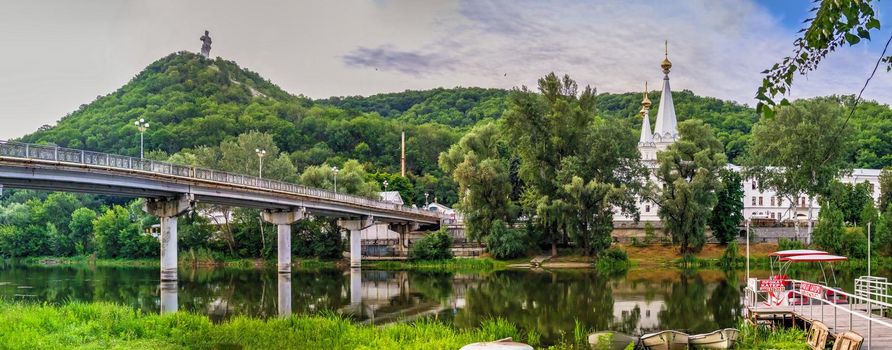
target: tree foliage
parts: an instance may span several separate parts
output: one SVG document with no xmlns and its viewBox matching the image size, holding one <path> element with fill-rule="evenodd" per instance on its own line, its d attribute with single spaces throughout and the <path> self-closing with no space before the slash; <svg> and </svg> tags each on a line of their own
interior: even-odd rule
<svg viewBox="0 0 892 350">
<path fill-rule="evenodd" d="M 709 225 L 712 230 L 714 236 L 720 243 L 725 244 L 734 241 L 738 234 L 738 226 L 743 220 L 743 211 L 744 207 L 743 200 L 744 194 L 741 177 L 738 172 L 727 169 L 723 169 L 720 173 L 722 186 L 717 192 L 717 201 L 715 206 L 712 211 L 709 221 Z"/>
<path fill-rule="evenodd" d="M 663 184 L 662 188 L 651 188 L 650 198 L 659 205 L 659 216 L 664 223 L 665 229 L 679 246 L 680 253 L 687 254 L 699 251 L 705 242 L 705 229 L 709 218 L 718 199 L 717 192 L 722 189 L 719 173 L 727 163 L 727 159 L 722 151 L 721 144 L 715 137 L 710 127 L 699 120 L 688 120 L 678 125 L 680 139 L 671 145 L 664 151 L 657 154 L 658 167 L 655 175 L 659 182 Z"/>
</svg>

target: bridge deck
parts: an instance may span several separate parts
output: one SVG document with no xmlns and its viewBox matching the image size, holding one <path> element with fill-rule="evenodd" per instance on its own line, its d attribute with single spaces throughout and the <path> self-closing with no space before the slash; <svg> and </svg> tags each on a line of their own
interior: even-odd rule
<svg viewBox="0 0 892 350">
<path fill-rule="evenodd" d="M 865 338 L 862 349 L 892 349 L 892 328 L 881 325 L 876 321 L 870 322 L 866 319 L 852 315 L 851 313 L 867 316 L 868 304 L 847 304 L 835 305 L 852 311 L 852 313 L 839 309 L 831 305 L 816 305 L 787 306 L 771 307 L 763 306 L 747 307 L 747 312 L 749 319 L 755 321 L 768 320 L 772 321 L 799 320 L 810 324 L 814 319 L 823 323 L 829 328 L 832 338 L 845 331 L 852 331 L 861 335 Z M 879 316 L 882 310 L 874 304 L 873 309 L 873 318 L 892 324 L 892 318 Z"/>
</svg>

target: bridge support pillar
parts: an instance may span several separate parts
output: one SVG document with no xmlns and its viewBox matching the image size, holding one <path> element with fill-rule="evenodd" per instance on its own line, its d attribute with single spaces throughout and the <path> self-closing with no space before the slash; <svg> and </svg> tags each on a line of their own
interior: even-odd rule
<svg viewBox="0 0 892 350">
<path fill-rule="evenodd" d="M 292 315 L 292 281 L 291 283 L 292 278 L 291 274 L 279 273 L 277 281 L 278 303 L 278 316 L 285 317 Z"/>
<path fill-rule="evenodd" d="M 164 314 L 177 312 L 178 308 L 178 286 L 176 281 L 164 281 L 160 283 L 160 310 L 161 314 Z"/>
<path fill-rule="evenodd" d="M 161 269 L 160 276 L 162 281 L 177 281 L 177 218 L 191 209 L 193 200 L 190 196 L 180 196 L 180 197 L 169 199 L 151 199 L 147 200 L 144 206 L 144 211 L 160 218 L 161 224 L 160 251 Z"/>
<path fill-rule="evenodd" d="M 339 220 L 338 225 L 350 231 L 350 267 L 361 267 L 361 230 L 369 227 L 373 225 L 374 219 L 371 215 L 357 220 Z"/>
<path fill-rule="evenodd" d="M 292 264 L 291 253 L 291 224 L 305 217 L 305 208 L 300 208 L 295 210 L 274 212 L 272 211 L 266 211 L 262 212 L 262 217 L 264 221 L 277 225 L 277 230 L 278 234 L 277 239 L 277 268 L 279 273 L 290 273 Z"/>
</svg>

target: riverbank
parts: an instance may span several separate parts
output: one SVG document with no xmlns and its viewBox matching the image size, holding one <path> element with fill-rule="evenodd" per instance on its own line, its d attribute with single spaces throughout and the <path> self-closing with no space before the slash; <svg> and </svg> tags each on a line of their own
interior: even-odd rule
<svg viewBox="0 0 892 350">
<path fill-rule="evenodd" d="M 534 332 L 525 332 L 507 321 L 496 319 L 484 320 L 478 327 L 457 329 L 435 320 L 423 320 L 410 323 L 398 323 L 381 327 L 355 324 L 349 320 L 334 314 L 312 315 L 295 315 L 285 318 L 262 319 L 249 317 L 236 317 L 222 323 L 213 323 L 206 316 L 183 311 L 164 315 L 143 313 L 126 306 L 100 302 L 92 303 L 74 302 L 62 305 L 27 303 L 12 303 L 0 300 L 0 324 L 4 325 L 0 335 L 0 349 L 34 349 L 57 348 L 87 349 L 102 348 L 203 349 L 434 349 L 456 349 L 469 343 L 510 337 L 542 349 L 586 349 L 589 331 L 579 328 L 566 330 L 568 338 L 555 345 L 544 347 L 539 342 L 539 335 Z M 797 329 L 783 329 L 772 331 L 740 324 L 741 336 L 737 349 L 806 349 L 804 332 Z"/>
<path fill-rule="evenodd" d="M 396 324 L 380 327 L 353 324 L 350 320 L 332 314 L 316 316 L 297 315 L 286 318 L 261 319 L 246 317 L 237 317 L 225 322 L 214 324 L 206 316 L 185 312 L 163 315 L 141 313 L 125 306 L 103 303 L 74 303 L 58 306 L 38 304 L 9 303 L 0 301 L 0 324 L 4 325 L 0 335 L 0 349 L 31 349 L 68 348 L 91 349 L 97 348 L 208 349 L 456 349 L 468 343 L 512 337 L 518 340 L 536 339 L 536 335 L 523 335 L 510 323 L 498 319 L 483 322 L 479 327 L 471 329 L 455 329 L 437 321 L 422 321 L 409 324 Z"/>
<path fill-rule="evenodd" d="M 490 258 L 454 258 L 452 259 L 442 260 L 394 261 L 396 260 L 382 261 L 363 261 L 362 265 L 363 269 L 382 270 L 430 271 L 455 272 L 484 272 L 495 271 L 509 268 L 510 262 L 497 260 Z"/>
</svg>

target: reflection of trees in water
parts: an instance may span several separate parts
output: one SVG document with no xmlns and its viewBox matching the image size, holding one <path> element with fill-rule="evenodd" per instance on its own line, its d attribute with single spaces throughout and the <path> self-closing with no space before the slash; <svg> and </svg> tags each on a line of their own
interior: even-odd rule
<svg viewBox="0 0 892 350">
<path fill-rule="evenodd" d="M 719 327 L 734 327 L 741 316 L 741 305 L 740 301 L 741 295 L 736 271 L 730 270 L 725 272 L 725 278 L 719 282 L 709 298 L 708 304 L 712 310 L 713 319 Z"/>
<path fill-rule="evenodd" d="M 607 284 L 607 280 L 593 273 L 555 272 L 500 271 L 492 274 L 476 288 L 469 288 L 466 294 L 466 305 L 455 317 L 454 324 L 465 328 L 477 326 L 485 319 L 500 317 L 504 318 L 526 330 L 537 330 L 546 342 L 552 342 L 560 338 L 562 333 L 570 335 L 577 319 L 587 329 L 606 329 L 613 318 L 613 299 L 611 290 Z"/>
<path fill-rule="evenodd" d="M 628 314 L 624 313 L 621 315 L 619 320 L 615 320 L 610 328 L 610 329 L 621 333 L 628 334 L 632 335 L 637 333 L 637 328 L 641 320 L 641 311 L 639 306 L 635 305 L 631 311 Z"/>
<path fill-rule="evenodd" d="M 410 289 L 412 292 L 416 292 L 424 296 L 426 299 L 442 303 L 447 302 L 453 295 L 453 282 L 454 274 L 447 272 L 414 272 L 409 275 Z"/>
<path fill-rule="evenodd" d="M 658 314 L 658 318 L 663 329 L 671 329 L 688 330 L 694 332 L 716 329 L 716 323 L 711 319 L 706 295 L 707 291 L 706 285 L 699 275 L 687 273 L 682 273 L 677 282 L 673 284 L 670 290 L 665 296 L 663 309 Z"/>
</svg>

